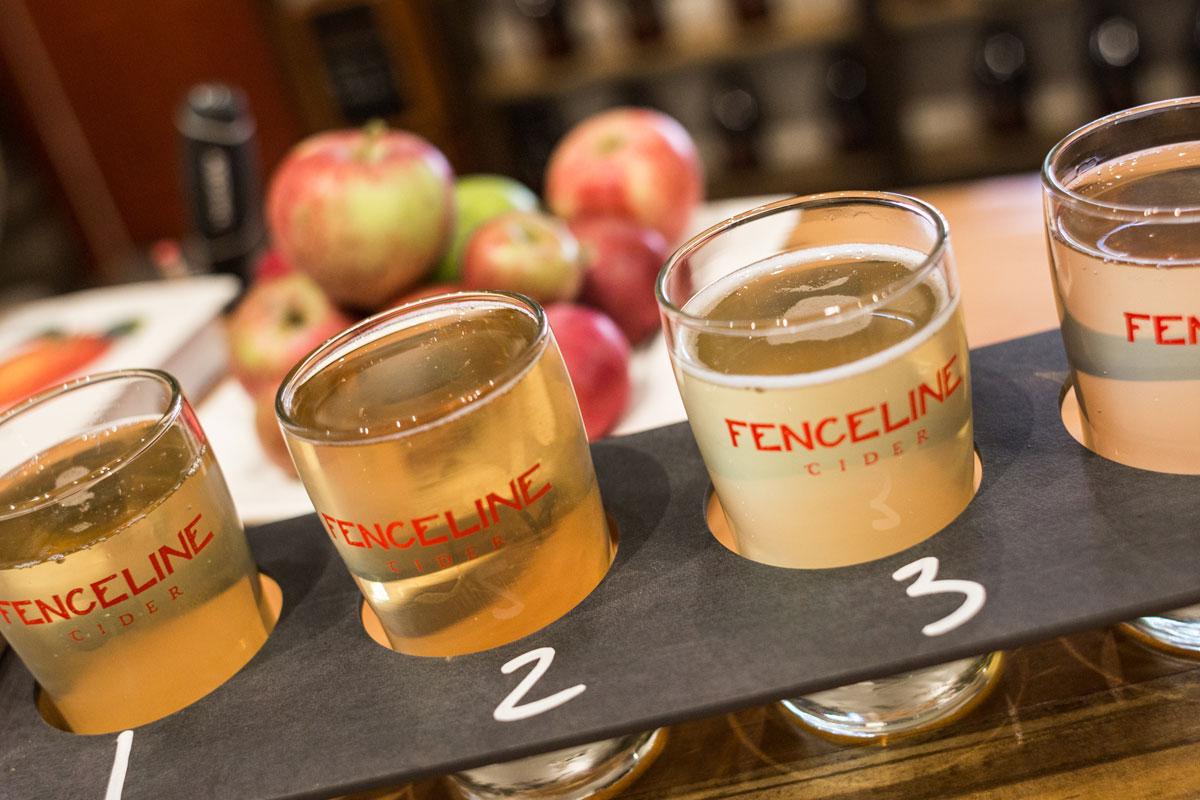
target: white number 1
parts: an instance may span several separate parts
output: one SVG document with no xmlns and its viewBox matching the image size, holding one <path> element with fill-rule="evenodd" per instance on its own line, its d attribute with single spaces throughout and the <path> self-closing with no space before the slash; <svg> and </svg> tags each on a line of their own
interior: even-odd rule
<svg viewBox="0 0 1200 800">
<path fill-rule="evenodd" d="M 578 684 L 541 699 L 522 704 L 521 701 L 534 685 L 548 670 L 555 656 L 555 650 L 551 647 L 541 647 L 518 656 L 505 663 L 501 668 L 502 673 L 507 675 L 530 663 L 534 663 L 534 667 L 496 708 L 492 715 L 497 721 L 506 722 L 517 721 L 538 715 L 555 708 L 571 700 L 586 690 L 586 685 Z"/>
<path fill-rule="evenodd" d="M 936 578 L 939 563 L 937 558 L 932 556 L 919 559 L 896 570 L 891 577 L 900 583 L 915 576 L 916 580 L 905 589 L 910 598 L 956 591 L 964 595 L 963 603 L 952 613 L 923 627 L 921 633 L 930 637 L 942 635 L 964 624 L 976 615 L 985 604 L 986 592 L 982 585 L 971 580 L 941 579 Z"/>
<path fill-rule="evenodd" d="M 125 730 L 118 735 L 113 767 L 110 776 L 104 800 L 121 800 L 126 777 L 134 732 L 130 730 Z"/>
</svg>

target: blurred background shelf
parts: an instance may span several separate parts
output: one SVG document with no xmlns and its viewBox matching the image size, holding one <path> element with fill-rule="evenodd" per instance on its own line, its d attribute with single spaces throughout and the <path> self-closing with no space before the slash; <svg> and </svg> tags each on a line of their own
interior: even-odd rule
<svg viewBox="0 0 1200 800">
<path fill-rule="evenodd" d="M 996 18 L 1014 19 L 1035 17 L 1080 10 L 1082 0 L 882 0 L 877 4 L 880 20 L 897 33 L 925 32 L 939 28 L 981 24 Z"/>
<path fill-rule="evenodd" d="M 715 197 L 734 197 L 758 194 L 782 194 L 827 191 L 834 187 L 838 189 L 864 189 L 875 188 L 889 181 L 889 166 L 880 154 L 869 153 L 839 154 L 817 161 L 781 166 L 767 173 L 755 168 L 727 169 L 708 176 L 709 191 Z"/>
<path fill-rule="evenodd" d="M 976 177 L 985 171 L 997 174 L 1018 172 L 1038 167 L 1051 147 L 1061 138 L 1061 134 L 1034 131 L 1009 134 L 982 132 L 965 140 L 927 150 L 918 150 L 911 153 L 910 170 L 925 182 L 946 182 Z"/>
<path fill-rule="evenodd" d="M 1196 92 L 1200 86 L 1200 0 L 220 0 L 79 7 L 67 0 L 6 0 L 0 26 L 0 143 L 5 152 L 13 202 L 0 264 L 0 287 L 40 274 L 46 287 L 126 279 L 138 273 L 137 253 L 159 238 L 180 238 L 187 230 L 175 119 L 178 102 L 197 81 L 218 80 L 244 88 L 257 121 L 262 170 L 268 174 L 293 142 L 317 130 L 361 124 L 374 116 L 423 135 L 444 150 L 458 171 L 507 173 L 539 190 L 550 150 L 573 124 L 607 107 L 632 104 L 654 106 L 681 120 L 702 150 L 711 198 L 866 187 L 891 188 L 1036 170 L 1050 145 L 1077 125 L 1119 107 Z"/>
<path fill-rule="evenodd" d="M 858 31 L 857 21 L 847 14 L 813 15 L 801 23 L 792 22 L 775 25 L 762 21 L 726 30 L 717 29 L 693 38 L 644 43 L 617 41 L 590 51 L 557 59 L 538 59 L 483 74 L 476 90 L 485 101 L 502 104 L 566 95 L 607 83 L 651 80 L 680 71 L 710 68 L 724 64 L 749 62 L 815 47 L 827 47 L 849 41 Z"/>
</svg>

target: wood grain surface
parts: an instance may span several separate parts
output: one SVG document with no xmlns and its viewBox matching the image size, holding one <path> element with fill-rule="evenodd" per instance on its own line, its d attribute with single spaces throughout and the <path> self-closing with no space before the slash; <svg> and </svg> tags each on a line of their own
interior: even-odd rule
<svg viewBox="0 0 1200 800">
<path fill-rule="evenodd" d="M 985 180 L 944 187 L 916 190 L 912 192 L 940 209 L 949 221 L 951 243 L 959 271 L 968 337 L 973 348 L 1058 327 L 1058 321 L 1052 289 L 1042 211 L 1039 179 L 1034 174 Z"/>
<path fill-rule="evenodd" d="M 773 705 L 674 726 L 663 753 L 640 780 L 621 795 L 622 800 L 817 800 L 951 799 L 958 800 L 1036 798 L 1059 800 L 1090 798 L 1181 800 L 1200 797 L 1200 666 L 1151 651 L 1114 631 L 1101 629 L 1015 650 L 997 689 L 970 717 L 939 731 L 888 746 L 838 746 L 793 726 Z M 399 790 L 354 796 L 357 800 L 395 798 L 414 800 L 457 800 L 442 780 L 432 779 Z"/>
</svg>

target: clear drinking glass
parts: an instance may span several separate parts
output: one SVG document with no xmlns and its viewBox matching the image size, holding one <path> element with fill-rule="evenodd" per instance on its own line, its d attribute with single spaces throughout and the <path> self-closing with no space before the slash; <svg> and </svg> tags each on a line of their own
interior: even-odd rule
<svg viewBox="0 0 1200 800">
<path fill-rule="evenodd" d="M 1083 444 L 1101 456 L 1132 467 L 1174 474 L 1200 474 L 1200 273 L 1200 98 L 1192 97 L 1154 103 L 1118 112 L 1087 124 L 1066 137 L 1048 153 L 1041 176 L 1053 282 L 1064 343 L 1071 369 L 1071 387 L 1078 410 Z M 1178 652 L 1200 653 L 1200 606 L 1128 623 L 1140 638 Z"/>
<path fill-rule="evenodd" d="M 442 657 L 480 651 L 514 641 L 558 619 L 592 591 L 609 568 L 615 552 L 571 382 L 541 308 L 521 296 L 492 293 L 462 293 L 437 296 L 379 314 L 329 340 L 295 367 L 280 388 L 277 411 L 291 455 L 326 531 L 381 623 L 393 649 L 409 654 Z"/>
<path fill-rule="evenodd" d="M 522 295 L 473 291 L 436 296 L 381 313 L 331 339 L 298 364 L 284 381 L 277 398 L 277 413 L 293 459 L 327 533 L 378 618 L 393 650 L 414 655 L 446 657 L 494 648 L 537 631 L 567 613 L 595 588 L 611 564 L 614 550 L 578 406 L 566 369 L 541 307 Z M 608 740 L 572 749 L 579 757 L 551 753 L 465 772 L 453 779 L 468 797 L 508 797 L 531 788 L 557 797 L 591 781 L 616 780 L 637 765 L 645 742 L 638 737 Z"/>
<path fill-rule="evenodd" d="M 43 689 L 43 705 L 58 722 L 76 733 L 107 733 L 154 721 L 203 697 L 237 672 L 264 644 L 275 622 L 263 601 L 258 573 L 229 493 L 200 426 L 174 378 L 152 369 L 95 374 L 44 392 L 0 415 L 0 629 Z"/>
<path fill-rule="evenodd" d="M 696 236 L 673 255 L 659 276 L 658 290 L 668 348 L 687 415 L 739 554 L 769 565 L 801 569 L 841 567 L 885 557 L 928 539 L 960 515 L 974 494 L 974 476 L 969 359 L 946 223 L 936 210 L 920 201 L 892 193 L 830 193 L 778 201 L 734 217 Z M 877 738 L 925 727 L 971 706 L 999 672 L 999 655 L 990 654 L 879 681 L 870 681 L 786 702 L 785 707 L 805 723 L 838 737 Z"/>
<path fill-rule="evenodd" d="M 639 777 L 658 755 L 665 743 L 667 732 L 665 728 L 653 731 L 591 743 L 513 761 L 463 771 L 448 778 L 452 787 L 465 800 L 503 800 L 507 798 L 528 798 L 532 800 L 584 800 L 588 798 L 611 798 Z"/>
</svg>

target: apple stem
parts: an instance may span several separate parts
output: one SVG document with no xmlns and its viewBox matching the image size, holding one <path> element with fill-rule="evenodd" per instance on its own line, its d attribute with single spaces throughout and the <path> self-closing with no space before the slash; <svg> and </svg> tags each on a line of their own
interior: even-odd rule
<svg viewBox="0 0 1200 800">
<path fill-rule="evenodd" d="M 381 119 L 372 119 L 363 126 L 363 139 L 355 151 L 353 156 L 355 160 L 364 163 L 372 163 L 378 159 L 379 155 L 378 143 L 388 129 L 387 123 Z"/>
<path fill-rule="evenodd" d="M 613 133 L 598 141 L 597 150 L 601 155 L 610 155 L 621 149 L 625 144 L 624 137 L 619 134 Z"/>
<path fill-rule="evenodd" d="M 305 324 L 306 320 L 305 316 L 301 310 L 290 306 L 285 312 L 284 321 L 285 326 L 289 328 L 296 328 L 301 327 Z"/>
</svg>

